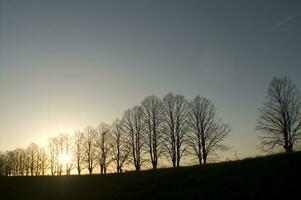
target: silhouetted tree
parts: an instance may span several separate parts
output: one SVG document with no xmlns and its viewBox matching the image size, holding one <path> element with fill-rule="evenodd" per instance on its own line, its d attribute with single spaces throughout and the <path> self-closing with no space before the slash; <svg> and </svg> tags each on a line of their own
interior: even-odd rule
<svg viewBox="0 0 301 200">
<path fill-rule="evenodd" d="M 117 173 L 121 173 L 124 165 L 127 161 L 129 156 L 130 150 L 130 149 L 127 145 L 125 132 L 124 129 L 123 121 L 118 119 L 113 122 L 111 133 L 112 131 L 111 140 L 111 148 L 112 160 L 114 163 L 115 164 Z"/>
<path fill-rule="evenodd" d="M 283 147 L 286 153 L 293 152 L 294 144 L 301 139 L 301 123 L 300 112 L 301 106 L 300 95 L 298 90 L 291 80 L 286 77 L 279 78 L 275 76 L 270 83 L 267 93 L 266 100 L 263 105 L 259 111 L 259 116 L 257 122 L 256 130 L 260 131 L 262 134 L 260 137 L 262 141 L 261 144 L 263 149 L 268 151 L 279 147 Z"/>
<path fill-rule="evenodd" d="M 13 175 L 13 171 L 14 159 L 13 161 L 14 157 L 12 151 L 6 151 L 5 154 L 5 174 L 6 176 L 10 176 Z"/>
<path fill-rule="evenodd" d="M 111 137 L 110 130 L 110 126 L 104 123 L 101 123 L 97 128 L 97 132 L 96 141 L 98 152 L 100 171 L 101 174 L 105 174 L 107 172 L 107 168 L 111 161 L 111 159 L 109 159 L 110 151 L 110 141 Z"/>
<path fill-rule="evenodd" d="M 189 104 L 189 124 L 191 135 L 190 133 L 187 141 L 192 152 L 198 159 L 200 164 L 206 164 L 208 157 L 213 154 L 217 151 L 223 151 L 229 149 L 223 143 L 223 142 L 231 130 L 230 126 L 217 119 L 214 105 L 211 101 L 205 98 L 199 97 L 201 96 L 196 96 Z"/>
<path fill-rule="evenodd" d="M 74 135 L 73 156 L 74 155 L 75 160 L 76 164 L 76 168 L 79 176 L 84 168 L 85 160 L 84 147 L 84 136 L 83 132 L 79 131 L 76 131 Z"/>
<path fill-rule="evenodd" d="M 171 160 L 174 168 L 179 166 L 181 158 L 186 150 L 186 148 L 184 145 L 188 127 L 187 122 L 187 103 L 183 95 L 174 95 L 170 93 L 163 98 L 164 118 L 164 144 L 167 152 Z"/>
<path fill-rule="evenodd" d="M 13 153 L 10 151 L 6 151 L 5 156 L 5 172 L 6 176 L 11 176 L 13 171 Z"/>
<path fill-rule="evenodd" d="M 63 164 L 65 163 L 61 163 L 63 162 L 59 159 L 59 156 L 62 156 L 65 152 L 66 136 L 67 138 L 66 134 L 62 133 L 61 133 L 56 137 L 57 153 L 57 161 L 58 171 L 58 175 L 62 175 L 63 171 Z"/>
<path fill-rule="evenodd" d="M 83 145 L 84 153 L 84 158 L 86 162 L 86 166 L 89 172 L 89 174 L 91 174 L 93 173 L 93 169 L 97 166 L 97 158 L 96 139 L 96 132 L 94 128 L 89 126 L 84 131 L 84 141 Z"/>
<path fill-rule="evenodd" d="M 136 170 L 140 170 L 142 165 L 144 161 L 142 157 L 143 150 L 144 146 L 143 139 L 143 112 L 141 107 L 140 106 L 136 106 L 132 109 L 130 109 L 125 112 L 123 120 L 124 120 L 124 128 L 127 134 L 127 144 L 129 147 L 131 151 L 131 159 L 133 163 Z"/>
<path fill-rule="evenodd" d="M 52 137 L 50 139 L 49 137 L 48 143 L 49 159 L 49 163 L 50 171 L 51 175 L 55 175 L 56 173 L 57 166 L 56 166 L 58 162 L 57 160 L 58 158 L 57 146 L 57 142 L 56 138 Z"/>
<path fill-rule="evenodd" d="M 73 167 L 73 163 L 71 159 L 72 153 L 72 147 L 73 143 L 72 136 L 71 136 L 68 134 L 64 134 L 64 153 L 66 156 L 68 160 L 67 161 L 65 164 L 65 167 L 66 175 L 70 175 L 71 171 Z"/>
<path fill-rule="evenodd" d="M 30 172 L 30 160 L 29 151 L 28 153 L 27 149 L 23 150 L 24 152 L 24 165 L 25 175 L 28 176 L 29 176 Z"/>
<path fill-rule="evenodd" d="M 5 176 L 5 163 L 6 165 L 5 160 L 5 154 L 4 153 L 0 151 L 0 176 Z"/>
<path fill-rule="evenodd" d="M 30 175 L 33 176 L 35 174 L 37 174 L 37 170 L 38 170 L 37 166 L 38 160 L 38 150 L 39 148 L 37 144 L 33 143 L 31 143 L 28 147 L 27 149 L 29 157 L 29 163 Z"/>
<path fill-rule="evenodd" d="M 10 151 L 8 151 L 6 155 L 7 155 L 8 162 L 5 164 L 9 165 L 10 172 L 9 173 L 10 175 L 17 176 L 22 176 L 24 173 L 24 165 L 23 158 L 24 160 L 23 152 L 24 150 L 20 148 L 17 148 L 17 149 Z"/>
<path fill-rule="evenodd" d="M 20 148 L 19 148 L 15 151 L 17 151 L 18 157 L 18 175 L 20 176 L 24 176 L 26 167 L 26 154 L 24 149 Z"/>
<path fill-rule="evenodd" d="M 38 166 L 40 170 L 39 170 L 41 175 L 45 175 L 47 171 L 48 165 L 48 156 L 44 147 L 40 147 L 39 150 L 39 159 L 38 164 L 39 162 Z"/>
<path fill-rule="evenodd" d="M 142 101 L 141 105 L 143 112 L 143 119 L 146 127 L 145 128 L 145 137 L 144 137 L 146 145 L 146 148 L 149 154 L 151 161 L 153 169 L 157 169 L 158 160 L 162 153 L 162 127 L 164 118 L 164 114 L 163 103 L 158 97 L 154 96 L 148 96 Z"/>
</svg>

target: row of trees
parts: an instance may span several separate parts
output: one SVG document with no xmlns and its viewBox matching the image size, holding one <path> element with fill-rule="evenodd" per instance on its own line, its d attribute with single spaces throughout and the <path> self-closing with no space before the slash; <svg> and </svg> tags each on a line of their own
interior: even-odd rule
<svg viewBox="0 0 301 200">
<path fill-rule="evenodd" d="M 210 100 L 198 96 L 187 102 L 183 96 L 169 93 L 162 99 L 155 96 L 149 96 L 144 99 L 141 104 L 125 111 L 121 120 L 117 119 L 110 125 L 102 123 L 96 128 L 88 127 L 81 131 L 77 131 L 73 135 L 61 134 L 56 137 L 50 138 L 47 149 L 32 143 L 25 149 L 17 149 L 0 154 L 0 175 L 42 175 L 49 174 L 53 175 L 70 174 L 74 168 L 80 175 L 84 169 L 92 175 L 94 168 L 99 167 L 101 173 L 106 173 L 109 166 L 113 166 L 117 172 L 121 173 L 125 165 L 131 166 L 138 170 L 144 165 L 150 164 L 153 169 L 157 169 L 159 160 L 169 160 L 173 167 L 178 167 L 183 156 L 195 157 L 200 164 L 206 164 L 207 160 L 218 151 L 223 151 L 228 148 L 222 143 L 230 131 L 230 126 L 217 119 L 214 105 Z M 271 82 L 267 91 L 266 99 L 259 111 L 256 130 L 260 132 L 261 145 L 263 150 L 267 151 L 281 149 L 288 153 L 293 152 L 296 145 L 300 144 L 301 138 L 301 98 L 298 90 L 291 80 L 285 77 L 280 78 L 274 77 Z"/>
<path fill-rule="evenodd" d="M 27 175 L 25 176 L 32 175 L 30 176 L 37 175 L 45 175 L 48 167 L 47 162 L 48 157 L 45 148 L 39 146 L 33 143 L 32 143 L 25 149 L 18 148 L 12 151 L 8 151 L 4 153 L 0 153 L 0 175 L 7 175 L 22 176 Z"/>
<path fill-rule="evenodd" d="M 121 173 L 125 165 L 140 170 L 143 165 L 149 165 L 156 170 L 159 160 L 169 160 L 174 168 L 179 166 L 183 156 L 197 159 L 199 164 L 206 164 L 207 160 L 218 151 L 223 151 L 228 148 L 222 143 L 230 131 L 230 127 L 217 118 L 214 105 L 210 100 L 198 96 L 187 102 L 183 96 L 169 93 L 162 99 L 155 96 L 149 96 L 144 99 L 141 104 L 125 111 L 121 120 L 117 119 L 110 125 L 102 123 L 96 128 L 88 127 L 81 131 L 77 131 L 72 135 L 62 134 L 49 139 L 48 148 L 41 147 L 33 143 L 26 148 L 0 153 L 0 175 L 43 175 L 48 174 L 55 175 L 70 174 L 74 168 L 80 175 L 84 169 L 92 175 L 94 168 L 99 167 L 101 173 L 106 173 L 109 166 L 113 166 L 117 173 Z M 259 111 L 256 130 L 260 132 L 262 150 L 269 151 L 282 148 L 287 153 L 293 152 L 296 145 L 300 144 L 301 138 L 301 98 L 298 90 L 291 80 L 285 77 L 280 78 L 274 77 L 271 82 L 267 91 L 266 99 Z"/>
<path fill-rule="evenodd" d="M 215 156 L 218 151 L 223 151 L 227 149 L 223 142 L 230 132 L 230 126 L 226 124 L 217 118 L 214 105 L 211 101 L 203 97 L 197 96 L 191 101 L 187 101 L 184 96 L 170 93 L 161 99 L 155 96 L 149 96 L 144 99 L 141 104 L 125 111 L 121 119 L 117 119 L 110 125 L 102 123 L 95 128 L 90 126 L 81 131 L 76 131 L 73 135 L 63 134 L 50 138 L 47 148 L 41 147 L 35 144 L 31 144 L 25 149 L 18 149 L 0 154 L 0 174 L 5 175 L 41 175 L 48 174 L 55 175 L 70 174 L 73 169 L 80 175 L 85 169 L 91 175 L 98 166 L 100 173 L 106 173 L 109 166 L 114 167 L 117 173 L 121 173 L 126 165 L 132 167 L 136 170 L 140 170 L 143 165 L 150 166 L 155 170 L 158 166 L 159 160 L 169 160 L 174 168 L 180 166 L 182 157 L 186 156 L 197 159 L 199 164 L 206 164 L 210 156 Z"/>
</svg>

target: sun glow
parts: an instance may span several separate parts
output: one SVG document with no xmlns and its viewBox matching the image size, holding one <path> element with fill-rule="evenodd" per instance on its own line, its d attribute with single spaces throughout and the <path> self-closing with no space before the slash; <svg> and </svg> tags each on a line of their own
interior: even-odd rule
<svg viewBox="0 0 301 200">
<path fill-rule="evenodd" d="M 69 157 L 71 156 L 65 153 L 61 153 L 58 158 L 59 158 L 59 160 L 62 164 L 66 164 L 70 163 L 71 158 Z"/>
</svg>

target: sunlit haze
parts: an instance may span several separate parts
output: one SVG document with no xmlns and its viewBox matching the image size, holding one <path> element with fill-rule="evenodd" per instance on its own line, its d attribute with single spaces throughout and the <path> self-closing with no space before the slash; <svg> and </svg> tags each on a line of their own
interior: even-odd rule
<svg viewBox="0 0 301 200">
<path fill-rule="evenodd" d="M 61 161 L 61 164 L 65 165 L 69 163 L 70 163 L 71 159 L 72 156 L 66 153 L 61 153 L 58 157 L 60 163 Z"/>
</svg>

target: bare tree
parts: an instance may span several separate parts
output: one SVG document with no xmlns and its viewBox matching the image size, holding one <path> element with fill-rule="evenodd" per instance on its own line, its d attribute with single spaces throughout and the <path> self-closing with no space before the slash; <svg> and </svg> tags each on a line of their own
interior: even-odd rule
<svg viewBox="0 0 301 200">
<path fill-rule="evenodd" d="M 123 121 L 118 119 L 113 122 L 111 131 L 112 133 L 111 138 L 112 136 L 111 143 L 111 148 L 112 160 L 114 163 L 115 164 L 117 173 L 121 173 L 124 165 L 127 162 L 129 155 L 130 152 L 128 146 L 127 147 L 126 136 L 123 127 Z"/>
<path fill-rule="evenodd" d="M 26 176 L 29 176 L 30 172 L 30 158 L 29 153 L 27 149 L 25 149 L 24 152 L 24 172 Z"/>
<path fill-rule="evenodd" d="M 5 163 L 6 165 L 5 160 L 5 154 L 4 153 L 0 151 L 0 176 L 5 176 L 6 175 L 5 172 Z"/>
<path fill-rule="evenodd" d="M 30 175 L 32 176 L 36 173 L 37 167 L 37 162 L 38 152 L 38 148 L 39 148 L 37 144 L 33 143 L 31 143 L 28 147 L 27 149 L 29 157 L 29 161 L 30 165 L 29 163 Z"/>
<path fill-rule="evenodd" d="M 93 169 L 97 166 L 97 158 L 96 139 L 96 132 L 94 128 L 89 126 L 84 131 L 84 141 L 83 145 L 84 153 L 84 158 L 86 162 L 86 166 L 89 172 L 89 174 L 91 174 L 93 173 Z"/>
<path fill-rule="evenodd" d="M 223 151 L 229 149 L 223 143 L 223 142 L 231 130 L 230 126 L 217 119 L 214 104 L 209 100 L 205 98 L 199 97 L 201 96 L 196 96 L 189 104 L 189 125 L 191 134 L 189 136 L 188 143 L 192 152 L 198 159 L 200 164 L 206 164 L 208 156 L 212 155 L 218 151 Z"/>
<path fill-rule="evenodd" d="M 58 175 L 62 175 L 63 171 L 63 165 L 66 164 L 61 161 L 63 160 L 60 160 L 60 156 L 61 158 L 63 154 L 64 155 L 66 156 L 65 147 L 66 149 L 66 138 L 68 137 L 67 134 L 61 133 L 56 137 L 56 142 L 57 148 L 56 146 L 57 150 L 56 148 L 57 154 L 57 161 L 58 171 Z"/>
<path fill-rule="evenodd" d="M 40 147 L 39 150 L 39 166 L 41 175 L 45 176 L 44 175 L 46 174 L 48 166 L 48 157 L 46 153 L 46 151 L 44 147 Z"/>
<path fill-rule="evenodd" d="M 110 126 L 104 123 L 100 123 L 100 124 L 97 129 L 97 136 L 96 141 L 98 149 L 100 172 L 102 174 L 106 174 L 108 165 L 110 164 L 111 160 L 109 159 L 110 151 L 110 141 L 111 137 L 110 130 Z"/>
<path fill-rule="evenodd" d="M 18 161 L 15 149 L 14 151 L 9 151 L 8 153 L 8 157 L 9 161 L 8 163 L 10 167 L 10 175 L 15 176 L 17 175 L 17 171 L 18 165 L 17 161 Z"/>
<path fill-rule="evenodd" d="M 18 158 L 19 167 L 18 168 L 18 175 L 20 176 L 24 176 L 26 167 L 26 154 L 24 149 L 20 148 L 17 149 L 19 157 Z"/>
<path fill-rule="evenodd" d="M 164 118 L 164 144 L 167 152 L 171 160 L 174 168 L 175 167 L 180 165 L 180 161 L 183 155 L 186 150 L 184 144 L 186 137 L 188 127 L 187 124 L 187 103 L 183 95 L 174 95 L 170 93 L 163 98 Z"/>
<path fill-rule="evenodd" d="M 37 146 L 36 153 L 35 169 L 35 176 L 39 176 L 41 172 L 40 171 L 40 164 L 41 166 L 40 159 L 41 161 L 40 155 L 41 157 L 40 150 L 40 146 Z"/>
<path fill-rule="evenodd" d="M 136 170 L 140 170 L 142 165 L 144 161 L 142 157 L 144 145 L 143 142 L 143 114 L 142 109 L 140 106 L 136 106 L 132 109 L 130 109 L 125 112 L 123 120 L 124 120 L 124 128 L 128 136 L 127 139 L 127 144 L 129 147 L 131 151 L 131 161 L 132 161 L 134 165 Z"/>
<path fill-rule="evenodd" d="M 61 175 L 65 171 L 66 174 L 69 175 L 73 166 L 73 163 L 67 158 L 71 158 L 71 154 L 72 154 L 71 150 L 72 146 L 72 138 L 69 134 L 61 133 L 59 135 L 55 137 L 49 138 L 48 144 L 49 158 L 49 166 L 51 175 Z M 60 160 L 64 157 L 65 160 Z"/>
<path fill-rule="evenodd" d="M 274 77 L 270 83 L 267 93 L 266 100 L 263 105 L 259 111 L 259 116 L 257 122 L 256 130 L 261 132 L 262 134 L 260 137 L 262 142 L 261 143 L 263 150 L 269 151 L 282 146 L 287 153 L 293 152 L 294 144 L 301 140 L 301 119 L 300 115 L 301 107 L 300 95 L 298 90 L 291 80 L 286 77 L 278 78 Z"/>
<path fill-rule="evenodd" d="M 56 138 L 52 137 L 50 139 L 49 137 L 48 144 L 49 158 L 49 162 L 50 172 L 53 177 L 56 173 L 56 168 L 57 168 L 56 166 L 58 157 L 57 153 L 56 149 L 57 151 L 57 143 Z"/>
<path fill-rule="evenodd" d="M 84 136 L 83 132 L 80 131 L 76 131 L 74 135 L 73 156 L 74 155 L 75 160 L 76 164 L 76 168 L 77 170 L 79 176 L 84 168 L 84 160 L 85 162 L 84 155 L 84 151 L 83 147 L 84 143 Z"/>
<path fill-rule="evenodd" d="M 56 137 L 58 152 L 58 175 L 62 175 L 63 171 L 65 170 L 67 175 L 69 175 L 72 168 L 72 163 L 66 160 L 60 160 L 60 157 L 66 159 L 67 159 L 70 157 L 72 141 L 70 136 L 66 133 L 61 133 Z"/>
<path fill-rule="evenodd" d="M 158 97 L 154 96 L 148 96 L 142 101 L 143 119 L 146 127 L 145 130 L 145 137 L 144 137 L 146 145 L 146 148 L 149 154 L 153 169 L 157 169 L 158 160 L 162 153 L 162 128 L 164 116 L 163 102 Z"/>
<path fill-rule="evenodd" d="M 11 151 L 6 151 L 5 154 L 5 174 L 6 176 L 10 176 L 13 175 L 13 161 L 14 163 L 13 158 L 14 160 L 13 152 Z"/>
<path fill-rule="evenodd" d="M 9 151 L 7 155 L 8 155 L 9 163 L 6 164 L 10 165 L 11 175 L 16 176 L 22 176 L 24 173 L 24 155 L 23 157 L 24 150 L 20 148 L 17 148 L 17 149 L 10 151 Z"/>
<path fill-rule="evenodd" d="M 0 157 L 0 177 L 1 175 L 12 176 L 24 176 L 25 174 L 25 166 L 26 162 L 25 158 L 25 150 L 21 148 L 17 148 L 15 149 L 10 151 L 6 151 L 6 152 L 1 154 Z"/>
<path fill-rule="evenodd" d="M 65 167 L 66 175 L 70 175 L 71 171 L 73 167 L 73 163 L 71 158 L 72 156 L 72 138 L 69 134 L 65 134 L 64 137 L 64 154 L 66 158 L 64 159 L 66 159 L 64 165 L 65 163 Z"/>
</svg>

